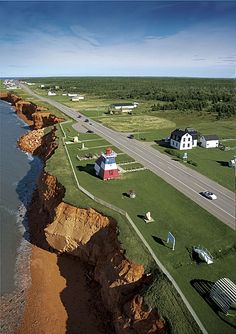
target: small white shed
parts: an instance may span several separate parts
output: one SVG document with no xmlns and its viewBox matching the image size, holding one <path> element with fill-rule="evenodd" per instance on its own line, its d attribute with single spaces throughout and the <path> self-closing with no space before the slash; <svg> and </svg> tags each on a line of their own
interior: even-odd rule
<svg viewBox="0 0 236 334">
<path fill-rule="evenodd" d="M 56 93 L 51 91 L 48 91 L 48 96 L 56 96 Z"/>
<path fill-rule="evenodd" d="M 201 135 L 200 138 L 199 143 L 200 141 L 200 146 L 201 146 L 205 148 L 215 148 L 219 146 L 219 137 L 216 135 Z"/>
</svg>

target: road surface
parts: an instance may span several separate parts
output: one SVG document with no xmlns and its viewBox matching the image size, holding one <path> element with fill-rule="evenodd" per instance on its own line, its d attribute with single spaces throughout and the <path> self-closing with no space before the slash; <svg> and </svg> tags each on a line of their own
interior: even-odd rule
<svg viewBox="0 0 236 334">
<path fill-rule="evenodd" d="M 176 161 L 173 160 L 168 156 L 159 152 L 146 143 L 138 141 L 134 139 L 128 139 L 126 134 L 120 133 L 112 130 L 93 120 L 91 120 L 87 123 L 84 122 L 87 117 L 83 116 L 78 118 L 79 112 L 76 111 L 54 100 L 36 94 L 27 86 L 21 84 L 21 87 L 27 92 L 33 96 L 52 105 L 60 110 L 78 122 L 73 127 L 78 130 L 83 126 L 101 136 L 143 165 L 148 169 L 163 179 L 184 194 L 203 208 L 223 222 L 234 230 L 236 230 L 235 213 L 235 194 L 231 191 L 193 170 Z M 217 196 L 217 200 L 209 200 L 198 194 L 203 191 L 211 191 Z"/>
</svg>

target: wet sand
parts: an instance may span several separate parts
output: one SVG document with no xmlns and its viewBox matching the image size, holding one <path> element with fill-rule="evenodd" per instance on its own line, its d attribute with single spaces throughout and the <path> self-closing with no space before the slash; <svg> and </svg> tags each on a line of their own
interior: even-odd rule
<svg viewBox="0 0 236 334">
<path fill-rule="evenodd" d="M 89 281 L 87 273 L 87 269 L 81 262 L 74 258 L 61 255 L 57 255 L 49 252 L 36 246 L 32 246 L 31 271 L 32 284 L 28 292 L 22 321 L 15 334 L 62 334 L 66 333 L 71 334 L 109 334 L 114 333 L 110 322 L 109 315 L 103 312 L 104 309 L 100 300 L 99 289 L 93 281 Z"/>
</svg>

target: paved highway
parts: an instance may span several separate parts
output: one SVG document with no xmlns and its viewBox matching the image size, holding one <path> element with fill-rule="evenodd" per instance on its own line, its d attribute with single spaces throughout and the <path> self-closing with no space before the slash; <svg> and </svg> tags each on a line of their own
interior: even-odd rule
<svg viewBox="0 0 236 334">
<path fill-rule="evenodd" d="M 30 94 L 43 101 L 45 101 L 54 106 L 78 122 L 73 126 L 78 130 L 81 126 L 85 126 L 107 140 L 112 144 L 116 146 L 142 164 L 147 168 L 173 186 L 199 205 L 215 216 L 234 230 L 236 230 L 235 213 L 235 194 L 231 191 L 223 187 L 217 183 L 176 161 L 172 160 L 169 156 L 162 154 L 150 146 L 148 143 L 140 142 L 134 139 L 128 139 L 126 135 L 122 133 L 116 132 L 91 119 L 88 124 L 83 121 L 87 118 L 82 115 L 82 118 L 78 118 L 79 113 L 71 108 L 53 100 L 36 94 L 27 86 L 21 84 L 21 87 Z M 216 194 L 217 198 L 216 200 L 210 200 L 203 197 L 198 193 L 206 190 L 211 191 Z"/>
</svg>

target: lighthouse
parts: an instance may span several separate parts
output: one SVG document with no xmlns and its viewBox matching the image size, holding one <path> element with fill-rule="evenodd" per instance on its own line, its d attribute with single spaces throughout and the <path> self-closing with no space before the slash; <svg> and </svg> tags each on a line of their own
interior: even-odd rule
<svg viewBox="0 0 236 334">
<path fill-rule="evenodd" d="M 96 175 L 103 179 L 103 180 L 114 179 L 119 177 L 119 173 L 115 159 L 115 157 L 118 155 L 114 152 L 113 152 L 111 148 L 107 148 L 105 153 L 102 153 L 95 163 L 94 170 L 95 168 L 96 174 Z"/>
</svg>

